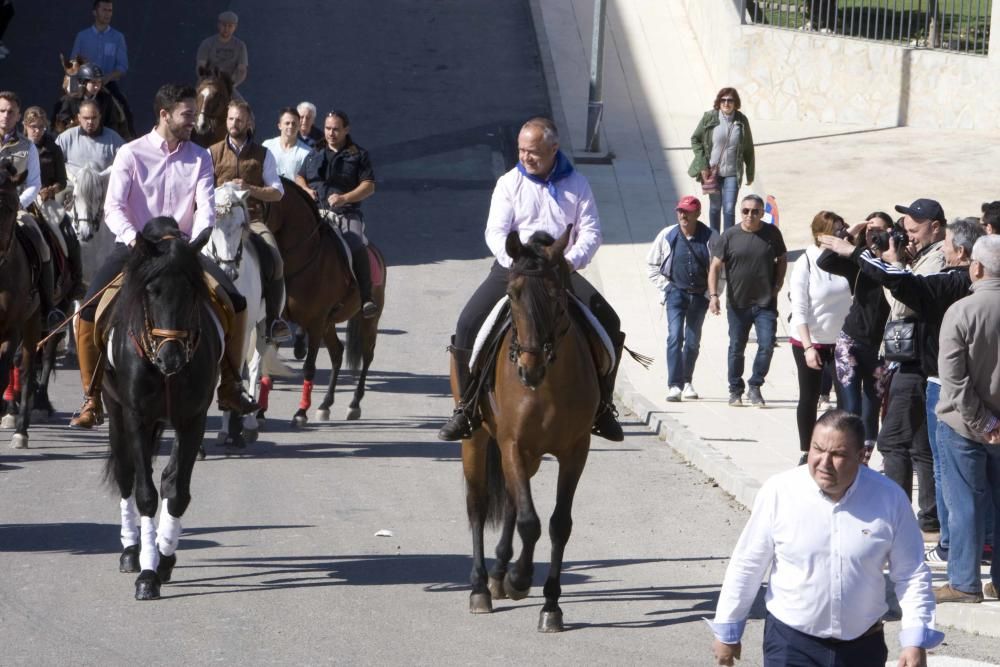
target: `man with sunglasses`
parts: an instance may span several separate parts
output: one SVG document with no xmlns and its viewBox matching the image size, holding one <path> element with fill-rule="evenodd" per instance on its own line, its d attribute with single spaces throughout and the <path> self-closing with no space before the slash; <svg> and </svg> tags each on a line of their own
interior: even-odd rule
<svg viewBox="0 0 1000 667">
<path fill-rule="evenodd" d="M 742 200 L 740 208 L 741 220 L 739 224 L 725 231 L 714 249 L 708 279 L 710 312 L 714 315 L 721 314 L 719 290 L 720 273 L 725 268 L 727 280 L 727 313 L 730 340 L 728 358 L 729 406 L 743 406 L 745 350 L 751 326 L 755 329 L 758 346 L 749 381 L 748 397 L 753 407 L 764 407 L 766 403 L 760 391 L 770 366 L 775 343 L 777 320 L 777 296 L 783 284 L 787 267 L 787 250 L 781 233 L 775 226 L 763 223 L 764 201 L 756 195 L 749 195 Z"/>
</svg>

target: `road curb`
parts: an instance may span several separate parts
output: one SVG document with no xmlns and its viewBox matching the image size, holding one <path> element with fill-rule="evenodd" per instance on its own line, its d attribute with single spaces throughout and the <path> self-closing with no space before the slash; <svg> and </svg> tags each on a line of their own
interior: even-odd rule
<svg viewBox="0 0 1000 667">
<path fill-rule="evenodd" d="M 748 509 L 752 507 L 755 496 L 761 485 L 759 481 L 742 471 L 731 459 L 714 448 L 707 442 L 653 404 L 650 400 L 635 390 L 627 378 L 619 376 L 616 385 L 616 396 L 625 408 L 634 414 L 669 446 L 689 462 L 717 483 L 720 488 L 734 497 L 736 501 Z"/>
</svg>

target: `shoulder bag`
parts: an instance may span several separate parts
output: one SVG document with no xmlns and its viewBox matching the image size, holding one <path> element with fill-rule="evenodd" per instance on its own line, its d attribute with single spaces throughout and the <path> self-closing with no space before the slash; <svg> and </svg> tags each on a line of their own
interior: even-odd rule
<svg viewBox="0 0 1000 667">
<path fill-rule="evenodd" d="M 888 362 L 911 362 L 919 360 L 918 343 L 918 333 L 919 329 L 917 320 L 913 318 L 891 321 L 886 324 L 883 340 L 885 357 Z"/>
</svg>

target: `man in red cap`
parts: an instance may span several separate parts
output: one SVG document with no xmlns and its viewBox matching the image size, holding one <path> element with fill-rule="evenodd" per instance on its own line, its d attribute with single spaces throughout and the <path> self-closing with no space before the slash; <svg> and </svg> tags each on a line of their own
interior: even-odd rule
<svg viewBox="0 0 1000 667">
<path fill-rule="evenodd" d="M 698 220 L 701 209 L 700 201 L 696 197 L 688 195 L 681 198 L 676 207 L 677 224 L 669 225 L 659 232 L 647 255 L 648 273 L 650 280 L 663 294 L 661 301 L 666 307 L 668 330 L 667 350 L 668 390 L 666 400 L 672 402 L 699 397 L 692 383 L 694 368 L 698 355 L 702 327 L 709 306 L 708 287 L 708 274 L 713 249 L 720 239 L 719 233 Z"/>
</svg>

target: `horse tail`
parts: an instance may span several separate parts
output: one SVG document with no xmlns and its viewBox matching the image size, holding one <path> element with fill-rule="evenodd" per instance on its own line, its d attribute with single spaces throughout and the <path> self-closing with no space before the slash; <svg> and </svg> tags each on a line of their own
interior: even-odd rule
<svg viewBox="0 0 1000 667">
<path fill-rule="evenodd" d="M 359 312 L 347 322 L 347 330 L 346 359 L 347 368 L 353 371 L 361 368 L 363 359 L 363 346 L 364 338 L 362 328 L 362 317 Z"/>
<path fill-rule="evenodd" d="M 501 454 L 496 440 L 491 437 L 487 445 L 486 468 L 487 501 L 486 516 L 486 526 L 495 527 L 501 523 L 505 506 L 507 501 L 507 489 L 504 478 L 502 466 Z"/>
</svg>

